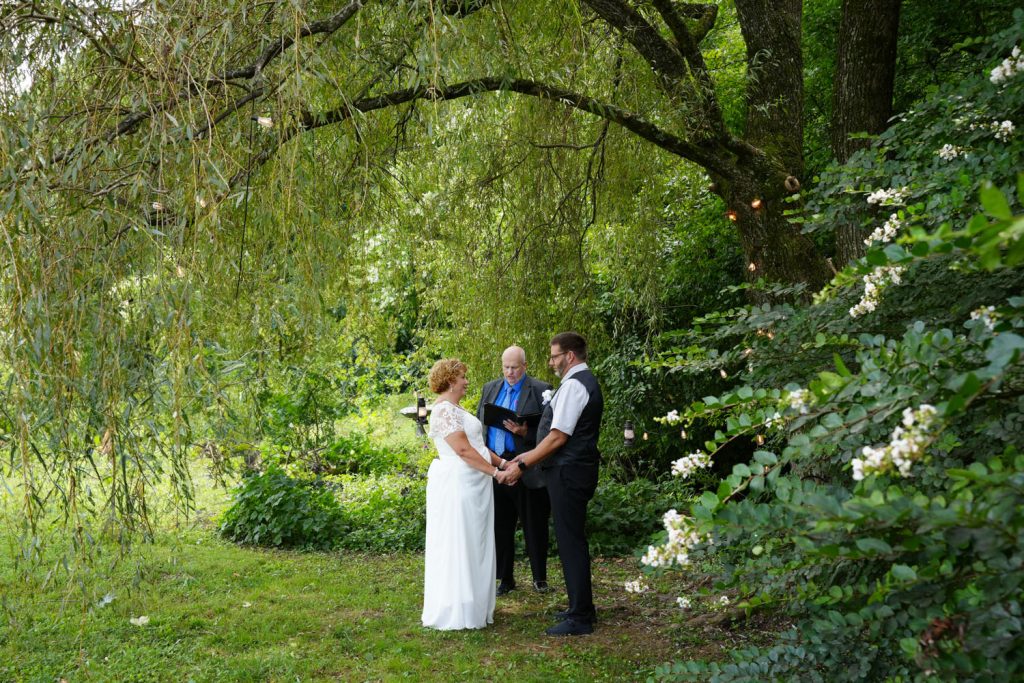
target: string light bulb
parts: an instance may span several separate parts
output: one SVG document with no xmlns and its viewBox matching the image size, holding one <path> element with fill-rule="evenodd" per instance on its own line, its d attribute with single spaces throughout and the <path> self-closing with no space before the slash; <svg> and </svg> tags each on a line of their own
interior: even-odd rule
<svg viewBox="0 0 1024 683">
<path fill-rule="evenodd" d="M 725 215 L 730 221 L 735 222 L 738 220 L 738 215 L 735 210 L 730 209 L 725 212 Z"/>
<path fill-rule="evenodd" d="M 720 376 L 724 379 L 728 377 L 728 376 L 727 372 L 723 369 L 720 369 L 719 372 Z"/>
<path fill-rule="evenodd" d="M 759 198 L 754 198 L 750 203 L 751 208 L 756 211 L 761 209 L 763 204 L 762 200 Z"/>
<path fill-rule="evenodd" d="M 765 438 L 763 434 L 758 434 L 755 438 L 755 442 L 759 445 L 763 445 L 765 441 Z"/>
<path fill-rule="evenodd" d="M 754 262 L 750 262 L 747 267 L 748 271 L 753 272 L 755 272 L 757 268 L 756 264 Z"/>
</svg>

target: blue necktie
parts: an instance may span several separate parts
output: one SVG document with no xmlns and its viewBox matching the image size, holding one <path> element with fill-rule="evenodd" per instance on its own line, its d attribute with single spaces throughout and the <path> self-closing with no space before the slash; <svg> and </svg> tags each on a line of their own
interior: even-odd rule
<svg viewBox="0 0 1024 683">
<path fill-rule="evenodd" d="M 500 456 L 506 451 L 514 450 L 514 442 L 511 434 L 502 429 L 495 427 L 491 427 L 492 442 L 494 443 L 494 452 Z M 514 410 L 513 397 L 514 388 L 509 386 L 507 383 L 503 383 L 502 389 L 496 405 L 513 410 Z"/>
</svg>

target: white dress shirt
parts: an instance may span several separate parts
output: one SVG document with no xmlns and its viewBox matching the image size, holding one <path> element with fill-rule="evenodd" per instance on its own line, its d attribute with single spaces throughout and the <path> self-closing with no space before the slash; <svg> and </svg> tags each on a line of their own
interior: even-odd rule
<svg viewBox="0 0 1024 683">
<path fill-rule="evenodd" d="M 573 379 L 573 375 L 588 368 L 587 363 L 581 363 L 569 369 L 551 400 L 553 413 L 551 429 L 559 431 L 569 436 L 573 434 L 580 416 L 590 399 L 589 393 L 583 384 L 577 379 Z"/>
</svg>

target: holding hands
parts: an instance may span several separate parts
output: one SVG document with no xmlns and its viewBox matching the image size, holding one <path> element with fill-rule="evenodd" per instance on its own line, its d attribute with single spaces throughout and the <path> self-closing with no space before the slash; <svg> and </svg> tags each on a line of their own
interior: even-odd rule
<svg viewBox="0 0 1024 683">
<path fill-rule="evenodd" d="M 525 460 L 524 456 L 531 451 L 525 453 L 519 454 L 512 460 L 507 462 L 504 471 L 499 472 L 498 479 L 499 483 L 511 486 L 516 484 L 525 470 L 520 464 Z"/>
</svg>

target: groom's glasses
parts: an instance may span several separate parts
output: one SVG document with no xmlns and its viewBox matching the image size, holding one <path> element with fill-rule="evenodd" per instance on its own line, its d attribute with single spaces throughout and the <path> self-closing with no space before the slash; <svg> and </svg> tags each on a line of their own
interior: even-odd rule
<svg viewBox="0 0 1024 683">
<path fill-rule="evenodd" d="M 564 355 L 569 352 L 560 352 L 562 353 L 554 354 L 549 356 L 549 361 L 552 361 L 559 357 Z"/>
</svg>

